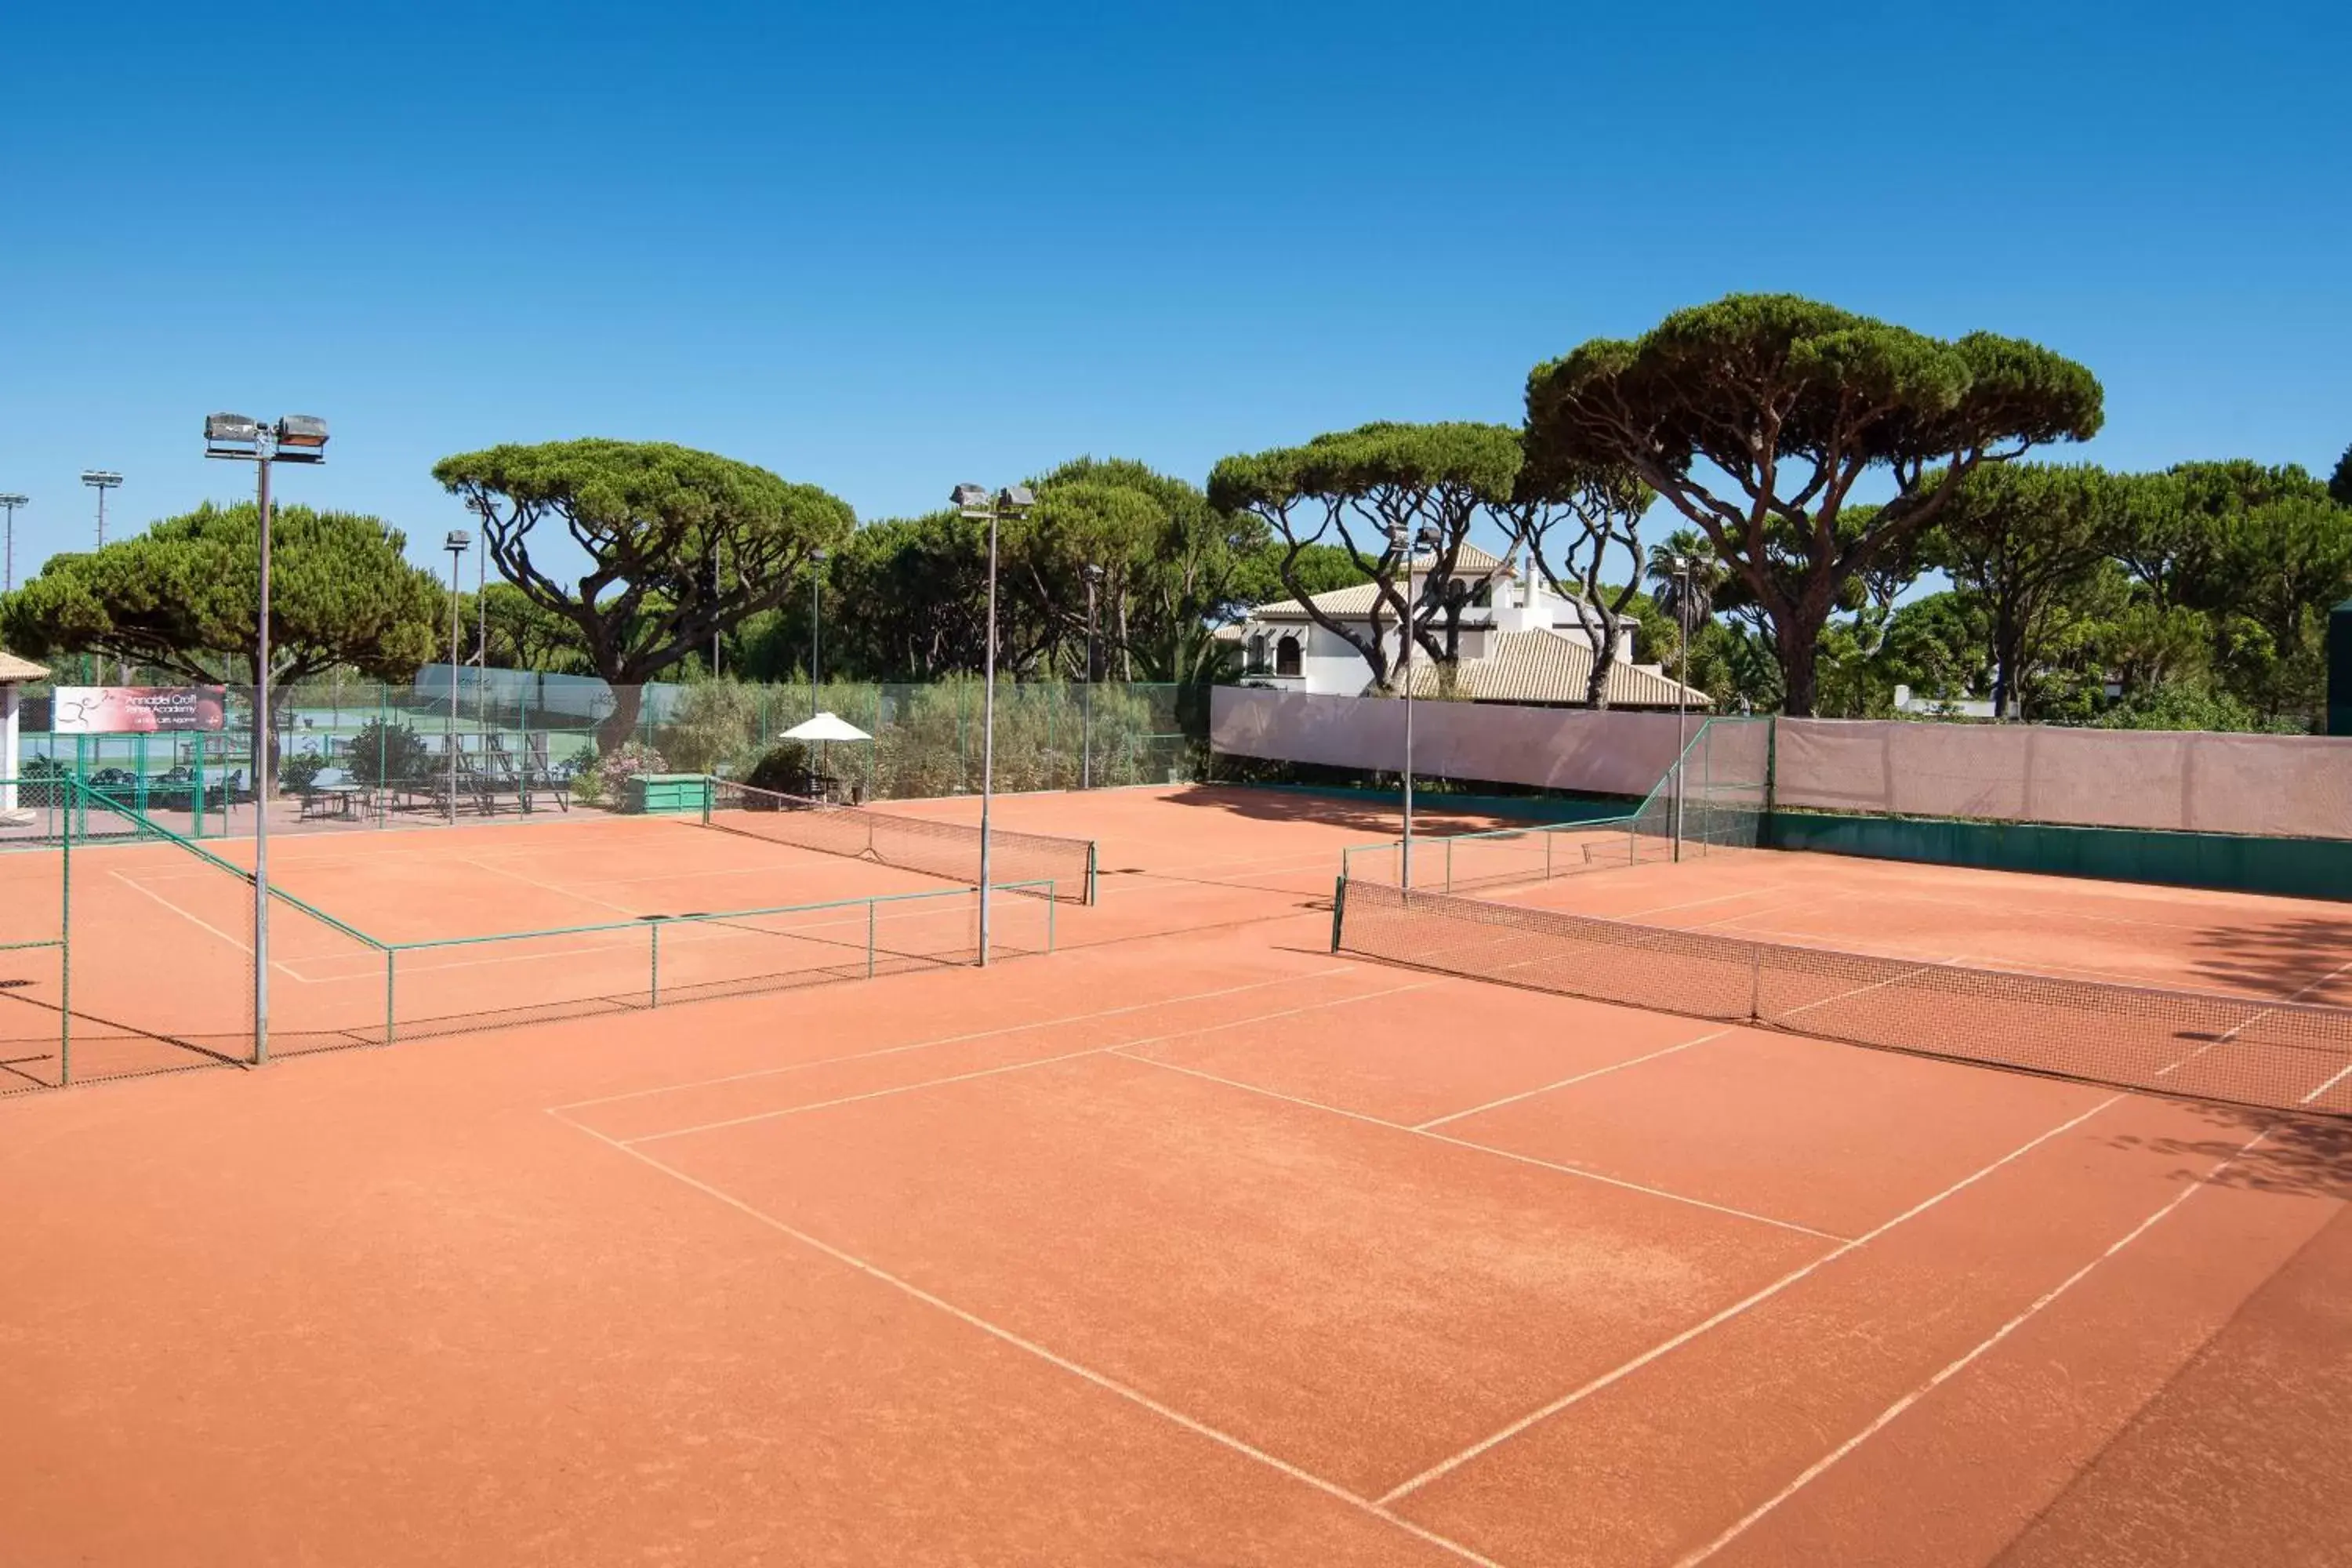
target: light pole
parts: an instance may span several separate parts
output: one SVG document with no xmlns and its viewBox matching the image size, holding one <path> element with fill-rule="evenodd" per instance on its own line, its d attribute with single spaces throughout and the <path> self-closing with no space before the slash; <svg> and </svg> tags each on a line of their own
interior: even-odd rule
<svg viewBox="0 0 2352 1568">
<path fill-rule="evenodd" d="M 815 718 L 819 710 L 819 674 L 821 649 L 821 589 L 824 564 L 829 560 L 829 552 L 820 548 L 812 552 L 812 618 L 810 675 L 811 688 L 811 719 Z"/>
<path fill-rule="evenodd" d="M 489 545 L 488 522 L 493 511 L 488 497 L 476 497 L 471 504 L 484 521 L 483 548 L 478 555 L 477 609 L 477 650 L 473 660 L 478 669 L 477 690 L 477 733 L 487 733 L 487 624 L 486 572 Z"/>
<path fill-rule="evenodd" d="M 1673 824 L 1675 860 L 1681 859 L 1684 826 L 1685 770 L 1685 763 L 1688 660 L 1693 582 L 1696 563 L 1693 556 L 1677 554 L 1672 558 L 1671 570 L 1675 590 L 1675 614 L 1679 637 L 1679 675 L 1677 682 L 1677 750 L 1675 770 Z"/>
<path fill-rule="evenodd" d="M 205 420 L 205 456 L 210 458 L 253 461 L 257 469 L 257 588 L 254 721 L 255 746 L 254 990 L 254 1063 L 268 1061 L 269 990 L 268 826 L 272 755 L 270 673 L 271 568 L 271 474 L 275 462 L 321 463 L 329 437 L 325 421 L 312 416 L 286 416 L 269 426 L 238 414 L 214 414 Z M 100 488 L 101 519 L 105 487 Z"/>
<path fill-rule="evenodd" d="M 988 590 L 984 656 L 983 763 L 982 802 L 978 918 L 978 965 L 986 967 L 990 948 L 991 814 L 992 802 L 992 755 L 997 598 L 997 549 L 1000 519 L 1024 517 L 1034 504 L 1034 493 L 1025 486 L 1005 487 L 992 499 L 983 486 L 967 484 L 955 487 L 950 499 L 964 518 L 988 521 Z"/>
<path fill-rule="evenodd" d="M 447 752 L 448 820 L 455 825 L 458 784 L 458 761 L 456 729 L 460 605 L 458 574 L 461 559 L 473 542 L 466 531 L 450 531 L 445 537 L 445 548 L 451 555 L 449 691 L 445 733 L 445 748 Z"/>
<path fill-rule="evenodd" d="M 1434 550 L 1437 541 L 1433 530 L 1424 527 L 1417 536 L 1409 535 L 1402 521 L 1391 525 L 1391 547 L 1404 555 L 1406 593 L 1401 628 L 1400 674 L 1404 694 L 1404 729 L 1402 778 L 1402 843 L 1399 886 L 1408 890 L 1412 888 L 1413 744 L 1414 713 L 1412 678 L 1412 654 L 1414 639 L 1414 552 L 1422 548 Z"/>
<path fill-rule="evenodd" d="M 13 592 L 13 519 L 16 509 L 29 504 L 29 497 L 20 493 L 0 494 L 0 509 L 5 511 L 5 546 L 0 546 L 0 555 L 5 555 L 5 569 L 0 569 L 0 593 Z"/>
<path fill-rule="evenodd" d="M 1097 643 L 1097 595 L 1104 577 L 1104 571 L 1098 564 L 1087 563 L 1081 570 L 1087 586 L 1087 616 L 1086 667 L 1082 715 L 1082 763 L 1081 789 L 1091 789 L 1091 716 L 1093 687 L 1097 678 L 1098 658 Z"/>
<path fill-rule="evenodd" d="M 97 528 L 97 546 L 103 549 L 105 542 L 105 525 L 106 494 L 109 489 L 120 487 L 123 482 L 122 475 L 115 470 L 84 470 L 80 477 L 84 485 L 98 490 Z"/>
</svg>

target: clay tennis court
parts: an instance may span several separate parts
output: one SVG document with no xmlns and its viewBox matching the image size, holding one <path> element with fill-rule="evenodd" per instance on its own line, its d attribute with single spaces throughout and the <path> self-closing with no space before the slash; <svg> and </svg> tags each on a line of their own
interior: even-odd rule
<svg viewBox="0 0 2352 1568">
<path fill-rule="evenodd" d="M 2340 1121 L 2220 1106 L 1690 1018 L 1332 953 L 1331 884 L 1341 847 L 1388 829 L 1378 810 L 1279 792 L 1193 789 L 1005 798 L 999 825 L 1097 840 L 1102 902 L 1062 907 L 1051 955 L 412 1039 L 242 1070 L 178 1072 L 0 1100 L 9 1268 L 0 1271 L 0 1531 L 13 1563 L 2319 1563 L 2352 1553 L 2352 1134 Z M 2274 997 L 2332 984 L 2340 907 L 1756 853 L 1560 879 L 1494 896 L 1837 941 L 1866 936 L 1909 958 L 2015 939 L 2040 965 Z M 649 847 L 590 889 L 567 826 L 451 829 L 416 868 L 379 865 L 423 835 L 332 837 L 288 886 L 440 889 L 451 858 L 481 863 L 440 897 L 461 908 L 524 873 L 645 913 L 709 868 Z M 779 905 L 827 874 L 778 853 Z"/>
</svg>

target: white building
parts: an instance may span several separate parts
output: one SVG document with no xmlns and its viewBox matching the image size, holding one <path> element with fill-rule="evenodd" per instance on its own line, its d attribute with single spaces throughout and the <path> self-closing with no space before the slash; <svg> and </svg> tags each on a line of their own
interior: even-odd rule
<svg viewBox="0 0 2352 1568">
<path fill-rule="evenodd" d="M 1467 587 L 1451 694 L 1472 700 L 1533 705 L 1583 705 L 1602 625 L 1598 612 L 1583 600 L 1556 595 L 1530 563 L 1516 577 L 1504 562 L 1466 542 L 1458 553 L 1454 577 Z M 1361 695 L 1372 685 L 1370 667 L 1353 645 L 1316 621 L 1301 601 L 1286 600 L 1256 607 L 1235 630 L 1244 654 L 1244 684 L 1325 695 Z M 1633 629 L 1629 620 L 1618 632 L 1615 662 L 1607 679 L 1612 707 L 1673 709 L 1679 700 L 1702 710 L 1711 703 L 1705 692 L 1681 687 L 1656 666 L 1632 663 Z M 1365 583 L 1312 596 L 1312 605 L 1324 616 L 1368 639 L 1378 590 Z M 1440 695 L 1440 673 L 1423 653 L 1415 653 L 1412 683 L 1415 696 Z M 1402 646 L 1400 627 L 1388 624 L 1382 633 L 1392 665 Z M 1420 594 L 1430 557 L 1416 562 L 1413 590 Z"/>
</svg>

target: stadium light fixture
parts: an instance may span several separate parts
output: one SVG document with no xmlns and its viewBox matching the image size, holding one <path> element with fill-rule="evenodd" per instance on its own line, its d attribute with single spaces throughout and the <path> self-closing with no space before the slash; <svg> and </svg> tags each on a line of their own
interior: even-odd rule
<svg viewBox="0 0 2352 1568">
<path fill-rule="evenodd" d="M 1085 683 L 1082 689 L 1081 790 L 1091 789 L 1091 727 L 1092 689 L 1098 678 L 1097 635 L 1097 593 L 1106 574 L 1099 564 L 1089 563 L 1082 567 L 1082 577 L 1086 584 L 1087 605 Z"/>
<path fill-rule="evenodd" d="M 271 719 L 272 515 L 271 476 L 276 462 L 321 463 L 329 435 L 324 420 L 310 416 L 289 416 L 269 426 L 242 414 L 221 412 L 205 416 L 204 430 L 206 458 L 253 461 L 257 469 L 258 589 L 257 608 L 252 776 L 255 814 L 254 937 L 254 1063 L 268 1061 L 269 998 L 268 829 L 275 762 Z M 100 489 L 100 540 L 102 545 L 104 489 Z M 119 486 L 121 475 L 110 476 Z"/>
<path fill-rule="evenodd" d="M 830 557 L 827 551 L 818 547 L 810 552 L 811 574 L 812 614 L 810 676 L 811 681 L 811 719 L 818 715 L 821 646 L 821 591 L 824 567 Z"/>
<path fill-rule="evenodd" d="M 83 471 L 80 477 L 84 485 L 97 489 L 98 495 L 96 542 L 99 548 L 103 548 L 105 542 L 106 493 L 111 489 L 121 487 L 124 477 L 118 471 L 91 469 Z"/>
<path fill-rule="evenodd" d="M 13 521 L 15 510 L 29 504 L 29 499 L 26 494 L 11 492 L 0 495 L 0 510 L 5 512 L 5 546 L 0 546 L 0 556 L 5 556 L 5 567 L 0 567 L 0 593 L 13 592 Z"/>
<path fill-rule="evenodd" d="M 444 547 L 451 556 L 450 597 L 450 647 L 447 706 L 445 726 L 445 750 L 447 755 L 448 794 L 447 816 L 454 825 L 457 812 L 458 764 L 456 726 L 457 701 L 458 644 L 460 633 L 459 563 L 472 543 L 471 536 L 463 530 L 451 530 L 446 534 Z"/>
<path fill-rule="evenodd" d="M 1414 711 L 1412 679 L 1412 656 L 1414 640 L 1414 564 L 1421 551 L 1434 552 L 1441 540 L 1437 530 L 1431 524 L 1411 532 L 1401 520 L 1391 526 L 1390 540 L 1392 552 L 1402 556 L 1405 566 L 1405 589 L 1400 631 L 1399 673 L 1404 698 L 1403 753 L 1401 773 L 1402 830 L 1399 873 L 1401 889 L 1409 891 L 1412 887 Z"/>
<path fill-rule="evenodd" d="M 1025 485 L 1006 486 L 992 496 L 985 486 L 967 483 L 955 486 L 949 499 L 964 519 L 988 521 L 986 638 L 983 654 L 983 746 L 978 919 L 978 964 L 984 968 L 989 963 L 991 923 L 991 824 L 992 799 L 994 680 L 997 627 L 998 535 L 1002 519 L 1024 517 L 1034 505 L 1034 493 Z"/>
</svg>

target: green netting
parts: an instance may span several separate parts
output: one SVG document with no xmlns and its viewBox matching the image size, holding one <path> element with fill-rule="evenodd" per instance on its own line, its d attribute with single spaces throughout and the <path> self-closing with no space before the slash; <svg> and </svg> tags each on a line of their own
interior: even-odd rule
<svg viewBox="0 0 2352 1568">
<path fill-rule="evenodd" d="M 278 799 L 294 804 L 289 827 L 327 830 L 622 806 L 625 773 L 678 771 L 742 778 L 814 710 L 830 710 L 872 736 L 872 742 L 799 749 L 846 804 L 977 793 L 982 786 L 984 687 L 974 678 L 917 685 L 828 680 L 819 687 L 713 682 L 617 688 L 587 677 L 460 668 L 454 689 L 441 666 L 405 687 L 324 680 L 272 690 Z M 1171 685 L 1001 681 L 997 685 L 994 786 L 1004 792 L 1185 783 L 1202 776 L 1206 762 L 1206 689 Z M 252 690 L 230 686 L 220 732 L 82 736 L 42 731 L 37 699 L 19 748 L 23 774 L 79 777 L 194 839 L 248 833 L 256 766 Z"/>
<path fill-rule="evenodd" d="M 257 912 L 250 838 L 198 841 L 69 776 L 1 781 L 0 895 L 0 1092 L 394 1040 L 409 1034 L 458 1031 L 978 961 L 980 895 L 970 888 L 737 910 L 692 911 L 590 925 L 387 942 L 278 886 L 268 885 L 266 942 Z M 1055 883 L 1007 878 L 993 888 L 987 957 L 999 959 L 1053 950 Z M 256 984 L 265 952 L 268 986 Z"/>
</svg>

